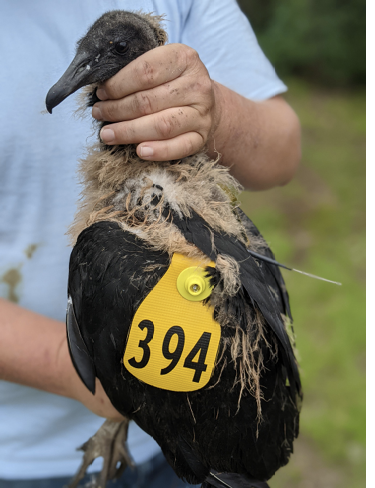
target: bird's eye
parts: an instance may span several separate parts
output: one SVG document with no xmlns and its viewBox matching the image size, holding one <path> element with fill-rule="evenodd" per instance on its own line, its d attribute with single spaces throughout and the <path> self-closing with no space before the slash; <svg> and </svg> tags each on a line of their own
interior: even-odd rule
<svg viewBox="0 0 375 488">
<path fill-rule="evenodd" d="M 115 48 L 115 49 L 118 54 L 124 54 L 128 49 L 128 43 L 125 41 L 120 42 L 116 43 Z"/>
</svg>

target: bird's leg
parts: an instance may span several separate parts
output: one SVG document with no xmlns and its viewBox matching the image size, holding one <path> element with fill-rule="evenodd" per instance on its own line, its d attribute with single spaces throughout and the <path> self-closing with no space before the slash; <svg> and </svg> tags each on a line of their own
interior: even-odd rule
<svg viewBox="0 0 375 488">
<path fill-rule="evenodd" d="M 128 466 L 134 467 L 133 461 L 127 449 L 127 436 L 129 420 L 127 419 L 121 423 L 107 420 L 93 436 L 78 449 L 84 451 L 82 463 L 76 475 L 69 485 L 69 488 L 76 488 L 79 482 L 84 476 L 87 469 L 97 457 L 103 457 L 104 462 L 102 470 L 92 486 L 92 488 L 105 488 L 107 480 L 118 478 Z"/>
</svg>

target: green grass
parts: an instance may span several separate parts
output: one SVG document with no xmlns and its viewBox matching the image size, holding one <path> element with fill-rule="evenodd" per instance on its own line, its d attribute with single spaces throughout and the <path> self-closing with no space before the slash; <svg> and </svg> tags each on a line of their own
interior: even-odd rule
<svg viewBox="0 0 375 488">
<path fill-rule="evenodd" d="M 330 488 L 365 487 L 365 213 L 365 93 L 325 91 L 296 80 L 290 80 L 287 98 L 300 117 L 303 130 L 303 156 L 301 166 L 294 180 L 288 186 L 261 193 L 245 193 L 241 195 L 242 207 L 257 225 L 271 246 L 278 259 L 292 266 L 342 283 L 341 287 L 311 279 L 294 273 L 284 273 L 291 299 L 305 395 L 301 418 L 301 440 L 296 443 L 296 453 L 288 467 L 282 469 L 270 483 L 273 488 L 300 488 L 314 485 Z"/>
</svg>

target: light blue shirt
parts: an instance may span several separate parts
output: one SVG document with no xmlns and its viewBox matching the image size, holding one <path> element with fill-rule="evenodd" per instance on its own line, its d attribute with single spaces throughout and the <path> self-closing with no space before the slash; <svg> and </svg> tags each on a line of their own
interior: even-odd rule
<svg viewBox="0 0 375 488">
<path fill-rule="evenodd" d="M 212 78 L 245 96 L 257 100 L 269 98 L 286 90 L 259 47 L 251 27 L 234 0 L 101 0 L 67 0 L 60 2 L 45 0 L 13 0 L 1 3 L 0 11 L 2 22 L 0 33 L 1 59 L 0 82 L 1 91 L 0 146 L 0 296 L 16 299 L 21 306 L 61 321 L 65 321 L 67 275 L 70 250 L 65 232 L 72 221 L 80 191 L 76 174 L 77 159 L 82 157 L 92 129 L 90 119 L 80 120 L 73 116 L 76 105 L 75 97 L 70 97 L 54 110 L 53 116 L 42 114 L 46 92 L 59 78 L 73 58 L 76 40 L 83 36 L 91 24 L 104 12 L 113 9 L 154 11 L 159 14 L 166 14 L 166 26 L 170 42 L 180 42 L 191 46 L 197 50 Z M 0 382 L 0 478 L 34 478 L 69 475 L 75 473 L 82 455 L 75 450 L 97 430 L 103 421 L 75 401 L 11 383 Z M 130 428 L 129 442 L 132 455 L 139 464 L 160 450 L 155 442 L 133 423 Z M 8 282 L 11 276 L 20 278 L 13 288 Z"/>
</svg>

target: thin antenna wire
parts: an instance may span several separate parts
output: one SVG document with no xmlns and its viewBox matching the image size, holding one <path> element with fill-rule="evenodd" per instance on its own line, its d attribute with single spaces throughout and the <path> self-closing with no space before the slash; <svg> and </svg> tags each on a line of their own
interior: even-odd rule
<svg viewBox="0 0 375 488">
<path fill-rule="evenodd" d="M 308 276 L 312 278 L 320 280 L 341 286 L 343 284 L 342 283 L 326 279 L 303 271 L 288 267 L 266 256 L 257 253 L 248 249 L 247 251 L 254 257 L 269 263 L 283 268 L 292 271 Z"/>
</svg>

